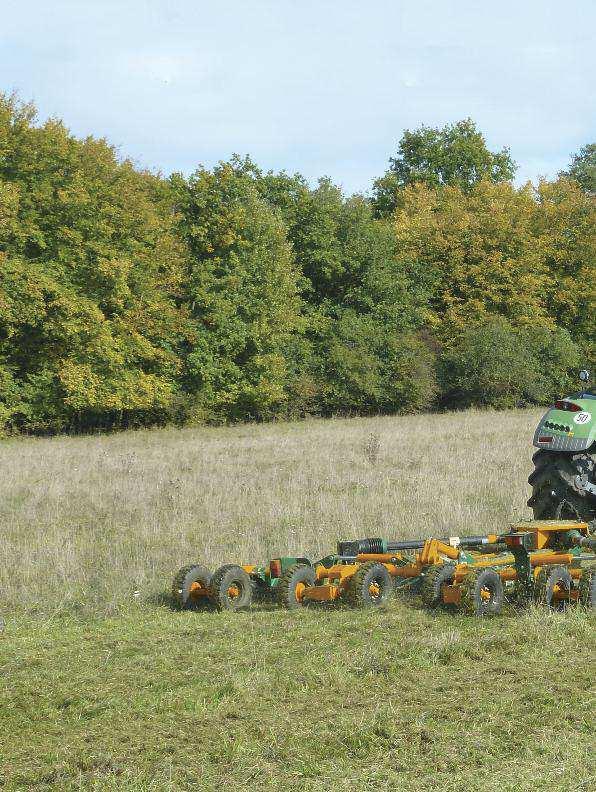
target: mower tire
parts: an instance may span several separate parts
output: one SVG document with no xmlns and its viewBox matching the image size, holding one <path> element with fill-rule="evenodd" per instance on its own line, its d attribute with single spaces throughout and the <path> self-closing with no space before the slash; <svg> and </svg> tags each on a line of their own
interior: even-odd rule
<svg viewBox="0 0 596 792">
<path fill-rule="evenodd" d="M 438 564 L 430 567 L 425 574 L 420 589 L 420 593 L 423 604 L 429 608 L 447 607 L 443 604 L 442 586 L 445 584 L 452 584 L 454 577 L 454 566 L 451 564 Z"/>
<path fill-rule="evenodd" d="M 304 604 L 302 596 L 306 588 L 313 586 L 317 577 L 313 566 L 296 562 L 285 571 L 280 579 L 276 588 L 277 598 L 278 604 L 288 609 L 295 609 L 303 606 Z"/>
<path fill-rule="evenodd" d="M 205 566 L 194 564 L 184 566 L 180 569 L 173 580 L 172 589 L 172 599 L 175 605 L 180 609 L 197 610 L 205 607 L 209 605 L 208 593 L 212 575 L 210 571 Z"/>
<path fill-rule="evenodd" d="M 213 574 L 209 589 L 209 598 L 212 606 L 219 611 L 228 610 L 235 611 L 249 608 L 252 602 L 252 582 L 248 573 L 238 565 L 230 564 L 221 567 Z"/>
<path fill-rule="evenodd" d="M 535 587 L 535 601 L 539 604 L 544 605 L 554 610 L 562 610 L 571 602 L 571 591 L 573 587 L 573 581 L 568 568 L 562 565 L 554 565 L 541 568 L 536 578 Z M 554 595 L 557 589 L 568 592 L 569 596 L 563 599 L 556 599 Z"/>
<path fill-rule="evenodd" d="M 361 565 L 349 581 L 346 590 L 346 601 L 353 608 L 368 608 L 379 607 L 387 602 L 393 590 L 393 582 L 387 568 L 381 563 L 370 561 Z"/>
<path fill-rule="evenodd" d="M 486 568 L 481 570 L 469 572 L 461 583 L 461 609 L 468 614 L 482 617 L 498 615 L 502 610 L 504 602 L 504 592 L 502 580 L 497 571 L 491 568 Z"/>
</svg>

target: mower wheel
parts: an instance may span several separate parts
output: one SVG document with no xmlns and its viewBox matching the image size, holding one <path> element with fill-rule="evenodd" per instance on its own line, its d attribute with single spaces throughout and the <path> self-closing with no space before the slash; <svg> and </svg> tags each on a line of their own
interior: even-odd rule
<svg viewBox="0 0 596 792">
<path fill-rule="evenodd" d="M 570 603 L 571 599 L 570 593 L 573 586 L 573 581 L 569 570 L 564 565 L 556 565 L 552 566 L 544 566 L 538 573 L 535 584 L 535 601 L 539 604 L 543 605 L 555 610 L 562 610 Z M 563 597 L 557 596 L 563 593 Z"/>
<path fill-rule="evenodd" d="M 504 602 L 504 592 L 502 580 L 498 572 L 490 567 L 481 570 L 469 572 L 461 583 L 461 609 L 469 614 L 483 617 L 497 615 L 501 612 Z"/>
<path fill-rule="evenodd" d="M 596 609 L 596 568 L 592 568 L 590 569 L 585 569 L 583 572 L 579 582 L 579 602 L 585 607 L 589 609 Z"/>
<path fill-rule="evenodd" d="M 445 607 L 443 602 L 442 587 L 445 584 L 452 584 L 454 577 L 454 568 L 452 564 L 438 564 L 430 567 L 425 574 L 420 589 L 420 593 L 423 604 L 429 608 Z"/>
<path fill-rule="evenodd" d="M 280 579 L 276 588 L 277 592 L 277 600 L 280 605 L 289 609 L 294 609 L 303 606 L 303 594 L 305 589 L 314 585 L 316 578 L 316 574 L 314 568 L 309 565 L 298 563 L 292 565 L 285 571 Z"/>
<path fill-rule="evenodd" d="M 212 606 L 221 611 L 226 610 L 234 611 L 249 608 L 252 601 L 252 582 L 247 572 L 238 565 L 231 564 L 220 567 L 212 576 L 209 590 L 209 598 Z"/>
<path fill-rule="evenodd" d="M 346 600 L 351 607 L 358 608 L 365 608 L 378 607 L 386 603 L 393 591 L 393 583 L 387 568 L 382 564 L 374 561 L 370 561 L 363 564 L 351 578 L 348 583 L 346 593 Z"/>
<path fill-rule="evenodd" d="M 177 607 L 181 609 L 197 610 L 208 605 L 209 605 L 208 593 L 211 580 L 211 572 L 206 567 L 201 565 L 191 564 L 181 568 L 176 575 L 173 581 L 172 588 L 172 598 Z"/>
</svg>

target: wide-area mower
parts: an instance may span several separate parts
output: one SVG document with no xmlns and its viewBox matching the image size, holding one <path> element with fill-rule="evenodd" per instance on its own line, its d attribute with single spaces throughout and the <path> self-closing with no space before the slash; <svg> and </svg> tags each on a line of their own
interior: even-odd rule
<svg viewBox="0 0 596 792">
<path fill-rule="evenodd" d="M 302 607 L 311 603 L 341 603 L 353 607 L 377 607 L 384 604 L 394 592 L 407 591 L 419 594 L 424 605 L 429 608 L 442 608 L 481 616 L 498 615 L 506 602 L 516 605 L 533 601 L 551 608 L 561 608 L 576 603 L 592 608 L 596 606 L 596 539 L 590 534 L 586 522 L 562 520 L 524 522 L 513 524 L 506 533 L 395 542 L 374 538 L 338 542 L 336 553 L 314 562 L 305 557 L 281 557 L 270 560 L 266 565 L 224 565 L 212 574 L 206 567 L 196 564 L 183 567 L 173 581 L 173 597 L 179 607 L 186 609 L 214 608 L 220 610 L 245 610 L 255 601 L 275 603 L 289 609 Z"/>
</svg>

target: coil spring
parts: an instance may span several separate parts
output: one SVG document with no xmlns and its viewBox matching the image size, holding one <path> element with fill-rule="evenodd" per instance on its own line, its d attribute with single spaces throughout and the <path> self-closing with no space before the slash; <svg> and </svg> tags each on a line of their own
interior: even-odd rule
<svg viewBox="0 0 596 792">
<path fill-rule="evenodd" d="M 355 556 L 361 553 L 371 553 L 375 554 L 384 552 L 384 544 L 382 538 L 364 538 L 366 539 L 338 542 L 338 554 L 345 556 Z"/>
<path fill-rule="evenodd" d="M 366 545 L 367 549 L 363 549 L 359 552 L 368 553 L 384 553 L 383 540 L 380 538 L 368 538 L 363 540 L 362 544 Z"/>
</svg>

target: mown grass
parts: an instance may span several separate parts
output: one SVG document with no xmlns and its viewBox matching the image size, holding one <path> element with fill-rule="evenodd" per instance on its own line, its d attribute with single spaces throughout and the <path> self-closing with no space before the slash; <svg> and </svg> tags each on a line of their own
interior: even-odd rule
<svg viewBox="0 0 596 792">
<path fill-rule="evenodd" d="M 584 611 L 556 614 L 534 611 L 490 621 L 430 614 L 398 601 L 379 613 L 330 610 L 293 613 L 274 611 L 229 615 L 174 613 L 165 608 L 141 609 L 111 619 L 84 621 L 63 617 L 51 621 L 24 620 L 10 626 L 0 641 L 2 702 L 0 725 L 1 783 L 3 789 L 72 790 L 243 790 L 296 789 L 318 792 L 329 790 L 593 790 L 594 702 L 592 681 L 594 664 L 593 618 Z"/>
<path fill-rule="evenodd" d="M 0 610 L 6 622 L 0 637 L 0 787 L 4 790 L 303 790 L 307 792 L 389 790 L 592 790 L 596 782 L 592 768 L 596 730 L 593 673 L 596 661 L 593 614 L 576 608 L 561 614 L 532 609 L 486 621 L 423 611 L 415 598 L 395 601 L 379 612 L 317 607 L 297 612 L 257 609 L 242 614 L 182 613 L 170 609 L 166 594 L 177 566 L 198 558 L 213 567 L 222 561 L 260 559 L 284 550 L 318 556 L 330 551 L 338 538 L 372 535 L 399 537 L 488 531 L 524 516 L 534 411 L 335 421 L 225 429 L 143 432 L 101 437 L 11 441 L 1 446 Z"/>
</svg>

